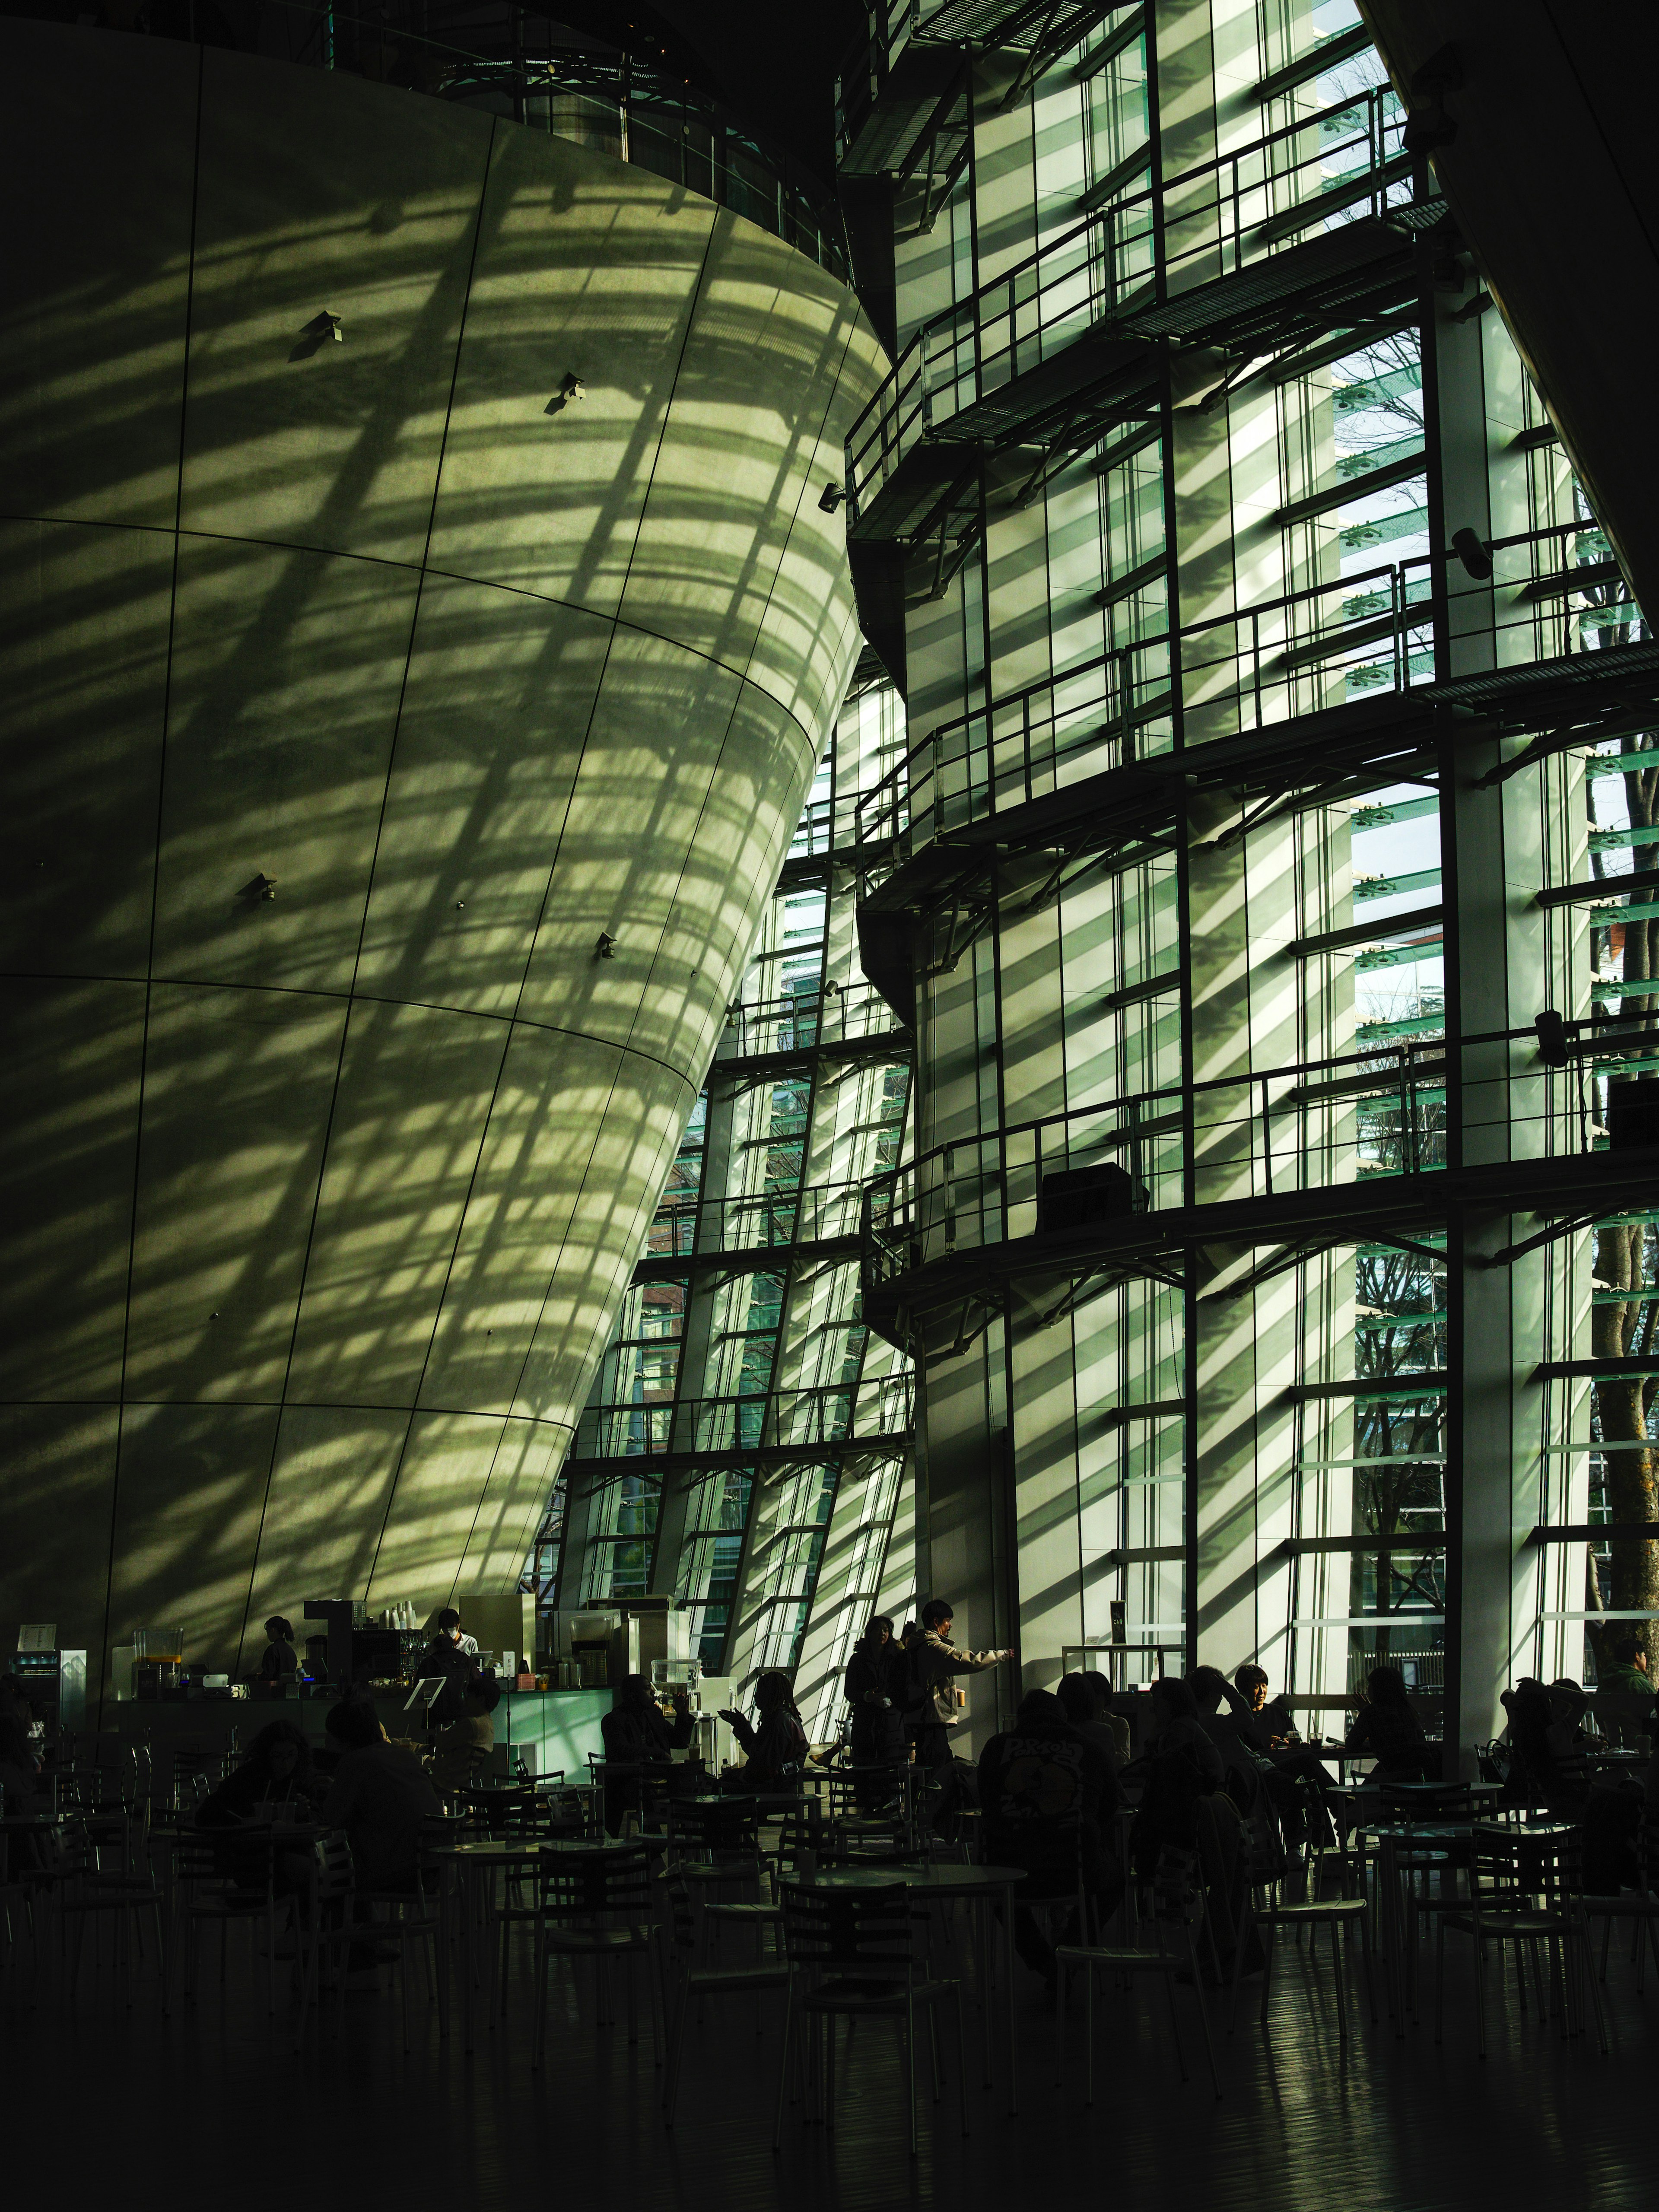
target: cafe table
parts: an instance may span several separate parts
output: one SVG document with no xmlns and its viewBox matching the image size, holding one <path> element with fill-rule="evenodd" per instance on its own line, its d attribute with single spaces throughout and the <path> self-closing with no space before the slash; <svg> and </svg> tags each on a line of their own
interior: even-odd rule
<svg viewBox="0 0 1659 2212">
<path fill-rule="evenodd" d="M 980 1866 L 933 1863 L 924 1865 L 896 1864 L 891 1868 L 828 1869 L 797 1886 L 820 1893 L 902 1887 L 915 1898 L 967 1900 L 977 1914 L 976 1942 L 986 2085 L 993 2081 L 993 2051 L 991 1947 L 986 1911 L 1000 1899 L 1010 2114 L 1018 2111 L 1018 2027 L 1015 1994 L 1013 1925 L 1017 1889 L 1028 1877 L 1024 1869 L 994 1865 Z"/>
<path fill-rule="evenodd" d="M 497 1945 L 495 1937 L 496 1874 L 502 1867 L 510 1869 L 556 1856 L 589 1857 L 636 1850 L 653 1840 L 644 1837 L 557 1839 L 531 1838 L 471 1840 L 431 1848 L 428 1859 L 453 1873 L 460 1895 L 464 2039 L 466 2051 L 474 2049 L 472 1999 L 481 1942 L 488 2018 L 492 2027 L 499 2003 Z M 450 1884 L 445 1882 L 441 1900 L 447 1945 L 450 1905 Z"/>
<path fill-rule="evenodd" d="M 453 1875 L 460 1907 L 462 2011 L 465 2049 L 470 2053 L 474 2048 L 473 1998 L 481 1941 L 486 1995 L 486 2017 L 492 2026 L 496 2008 L 495 1923 L 497 1869 L 537 1862 L 544 1850 L 561 1848 L 534 1838 L 478 1839 L 430 1848 L 427 1859 Z M 441 1891 L 441 1945 L 447 1954 L 451 1907 L 451 1883 L 446 1879 Z M 597 1847 L 585 1843 L 579 1847 L 588 1850 Z"/>
<path fill-rule="evenodd" d="M 1396 2022 L 1395 2035 L 1403 2037 L 1405 2011 L 1408 1999 L 1413 2020 L 1417 2017 L 1418 1946 L 1415 1941 L 1417 1913 L 1407 1894 L 1413 1853 L 1428 1853 L 1431 1861 L 1455 1870 L 1468 1868 L 1469 1842 L 1477 1826 L 1496 1825 L 1467 1821 L 1395 1823 L 1365 1821 L 1358 1824 L 1379 1843 L 1378 1888 L 1382 1912 L 1389 2002 Z M 1543 1820 L 1516 1828 L 1514 1833 L 1547 1836 L 1570 1832 L 1571 1824 Z"/>
</svg>

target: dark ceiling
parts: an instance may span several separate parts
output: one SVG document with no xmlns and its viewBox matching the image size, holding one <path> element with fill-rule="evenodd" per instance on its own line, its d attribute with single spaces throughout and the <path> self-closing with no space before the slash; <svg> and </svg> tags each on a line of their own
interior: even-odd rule
<svg viewBox="0 0 1659 2212">
<path fill-rule="evenodd" d="M 867 21 L 862 0 L 813 0 L 791 6 L 776 0 L 567 0 L 558 11 L 564 19 L 641 55 L 655 46 L 661 64 L 685 75 L 729 107 L 758 135 L 789 154 L 830 186 L 834 178 L 833 105 L 836 75 Z"/>
</svg>

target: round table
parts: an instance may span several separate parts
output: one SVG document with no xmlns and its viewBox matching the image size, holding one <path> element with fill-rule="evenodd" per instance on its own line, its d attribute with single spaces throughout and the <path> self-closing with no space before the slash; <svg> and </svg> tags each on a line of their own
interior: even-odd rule
<svg viewBox="0 0 1659 2212">
<path fill-rule="evenodd" d="M 930 1863 L 922 1866 L 896 1864 L 890 1870 L 875 1868 L 829 1869 L 795 1886 L 826 1893 L 851 1889 L 874 1890 L 895 1887 L 941 1899 L 959 1899 L 971 1903 L 980 1911 L 982 1935 L 984 1910 L 1000 1899 L 1011 2114 L 1018 2111 L 1018 2026 L 1015 1998 L 1013 1922 L 1018 1887 L 1028 1879 L 1027 1870 L 1014 1868 Z M 980 1996 L 987 2084 L 994 2079 L 988 1940 L 982 1940 L 977 1950 L 986 1984 Z"/>
<path fill-rule="evenodd" d="M 475 1979 L 475 1936 L 482 1936 L 489 2017 L 492 2027 L 496 2007 L 495 1951 L 493 1931 L 495 1907 L 495 1870 L 538 1860 L 542 1851 L 570 1847 L 532 1839 L 490 1838 L 436 1846 L 428 1852 L 428 1862 L 454 1869 L 461 1895 L 461 1967 L 464 2048 L 470 2052 L 474 2048 L 472 1996 Z M 447 1958 L 451 1894 L 447 1881 L 441 1891 L 441 1917 L 444 1926 L 440 1951 Z M 574 1848 L 590 1850 L 598 1847 L 584 1843 Z"/>
</svg>

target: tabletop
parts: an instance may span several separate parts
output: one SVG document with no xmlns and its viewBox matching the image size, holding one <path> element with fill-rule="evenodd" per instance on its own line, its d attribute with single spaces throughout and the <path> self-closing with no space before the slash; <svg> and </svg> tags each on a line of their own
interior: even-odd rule
<svg viewBox="0 0 1659 2212">
<path fill-rule="evenodd" d="M 1474 1796 L 1491 1796 L 1501 1794 L 1504 1785 L 1500 1783 L 1479 1780 L 1466 1783 L 1460 1781 L 1455 1782 L 1413 1780 L 1389 1782 L 1386 1778 L 1382 1778 L 1360 1794 L 1381 1794 L 1384 1790 L 1392 1795 L 1422 1796 L 1427 1797 L 1455 1794 Z"/>
<path fill-rule="evenodd" d="M 968 1893 L 1007 1888 L 1028 1879 L 1027 1870 L 1004 1867 L 930 1864 L 923 1867 L 897 1865 L 890 1870 L 872 1869 L 828 1869 L 798 1886 L 811 1889 L 880 1888 L 897 1887 L 930 1890 L 940 1894 Z"/>
<path fill-rule="evenodd" d="M 1481 1822 L 1418 1823 L 1395 1825 L 1365 1825 L 1369 1835 L 1416 1843 L 1433 1842 L 1436 1838 L 1468 1841 L 1477 1832 L 1508 1838 L 1534 1838 L 1573 1833 L 1574 1823 L 1552 1821 L 1519 1824 L 1496 1824 Z"/>
<path fill-rule="evenodd" d="M 503 1863 L 538 1857 L 544 1850 L 560 1848 L 536 1838 L 520 1840 L 494 1838 L 430 1846 L 428 1854 L 433 1859 L 461 1860 L 471 1863 Z"/>
</svg>

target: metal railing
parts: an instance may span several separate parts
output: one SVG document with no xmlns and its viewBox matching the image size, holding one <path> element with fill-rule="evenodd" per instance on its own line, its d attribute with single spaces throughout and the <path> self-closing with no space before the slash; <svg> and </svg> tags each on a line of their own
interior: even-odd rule
<svg viewBox="0 0 1659 2212">
<path fill-rule="evenodd" d="M 706 1453 L 756 1449 L 819 1448 L 834 1443 L 908 1432 L 914 1416 L 914 1382 L 908 1369 L 853 1384 L 774 1392 L 761 1391 L 689 1401 L 590 1405 L 580 1416 L 574 1449 L 576 1457 L 629 1458 L 659 1455 L 672 1449 Z"/>
<path fill-rule="evenodd" d="M 1096 326 L 1121 318 L 1153 298 L 1155 257 L 1170 290 L 1237 270 L 1336 216 L 1346 222 L 1409 199 L 1408 163 L 1400 148 L 1404 122 L 1386 88 L 1374 88 L 1271 133 L 1244 148 L 1107 204 L 965 300 L 943 310 L 917 329 L 888 379 L 850 428 L 847 440 L 848 520 L 854 522 L 919 441 L 940 430 L 951 417 L 1064 349 Z M 1352 116 L 1358 119 L 1332 140 L 1322 126 Z M 1310 171 L 1322 189 L 1303 196 Z"/>
<path fill-rule="evenodd" d="M 787 1249 L 797 1243 L 848 1237 L 858 1235 L 863 1184 L 850 1183 L 799 1191 L 775 1189 L 718 1200 L 693 1200 L 659 1206 L 650 1230 L 647 1250 L 652 1258 L 683 1256 L 695 1253 L 778 1248 L 786 1266 Z"/>
<path fill-rule="evenodd" d="M 1224 708 L 1240 732 L 1269 727 L 1354 693 L 1399 692 L 1434 680 L 1431 577 L 1437 556 L 1430 553 L 1368 568 L 1182 628 L 1109 648 L 1071 669 L 972 709 L 926 732 L 854 805 L 854 839 L 860 844 L 897 840 L 900 854 L 915 852 L 943 834 L 1127 763 L 1169 752 L 1174 745 L 1176 675 L 1186 712 L 1201 711 L 1208 721 Z M 1454 629 L 1462 605 L 1496 594 L 1500 660 L 1544 659 L 1583 648 L 1588 629 L 1640 617 L 1627 596 L 1613 605 L 1577 606 L 1605 584 L 1571 587 L 1572 566 L 1598 566 L 1607 544 L 1595 523 L 1571 523 L 1520 534 L 1490 545 L 1496 572 L 1491 583 L 1454 580 L 1447 599 Z M 1557 571 L 1541 558 L 1558 540 L 1572 541 L 1582 559 Z M 1533 601 L 1523 597 L 1529 587 L 1554 576 L 1564 585 L 1558 597 Z M 1364 496 L 1364 477 L 1354 478 L 1354 498 Z"/>
<path fill-rule="evenodd" d="M 897 1029 L 892 1010 L 873 987 L 864 984 L 792 994 L 762 1001 L 738 1001 L 729 1009 L 720 1053 L 743 1058 L 810 1050 L 822 1045 L 864 1041 L 890 1034 L 898 1041 L 906 1034 Z M 718 1079 L 720 1059 L 711 1065 L 710 1079 Z"/>
<path fill-rule="evenodd" d="M 866 1186 L 861 1227 L 865 1282 L 879 1283 L 954 1252 L 1001 1243 L 1036 1233 L 1041 1223 L 1044 1176 L 1109 1164 L 1126 1169 L 1151 1213 L 1186 1203 L 1190 1132 L 1192 1179 L 1200 1204 L 1261 1197 L 1386 1176 L 1419 1176 L 1443 1170 L 1449 1047 L 1444 1037 L 1423 1037 L 1282 1067 L 1143 1091 L 937 1145 Z M 1506 1077 L 1537 1089 L 1507 1101 L 1499 1115 L 1504 1127 L 1534 1130 L 1547 1157 L 1577 1156 L 1605 1148 L 1609 1083 L 1623 1075 L 1659 1070 L 1659 1030 L 1595 1041 L 1591 1024 L 1569 1025 L 1589 1041 L 1565 1067 L 1544 1063 L 1532 1028 L 1465 1039 L 1464 1048 L 1516 1046 Z M 1475 1085 L 1492 1079 L 1487 1069 L 1465 1079 Z M 1076 1194 L 1067 1197 L 1067 1220 L 1075 1220 Z"/>
<path fill-rule="evenodd" d="M 621 51 L 573 46 L 570 29 L 556 15 L 497 0 L 446 5 L 446 0 L 380 0 L 372 10 L 297 0 L 186 0 L 168 19 L 167 35 L 334 71 L 489 110 L 643 167 L 757 224 L 847 282 L 850 267 L 839 209 L 782 150 L 773 149 L 694 87 Z"/>
</svg>

